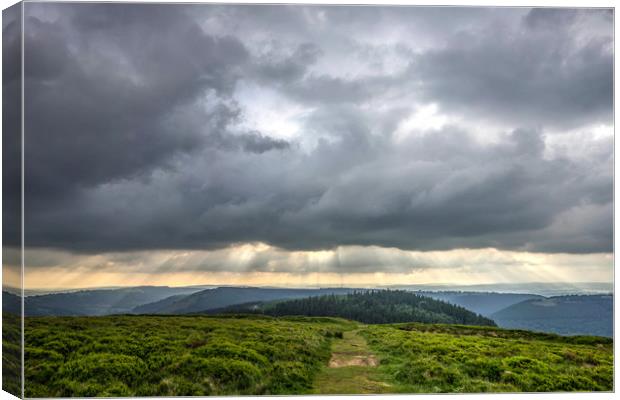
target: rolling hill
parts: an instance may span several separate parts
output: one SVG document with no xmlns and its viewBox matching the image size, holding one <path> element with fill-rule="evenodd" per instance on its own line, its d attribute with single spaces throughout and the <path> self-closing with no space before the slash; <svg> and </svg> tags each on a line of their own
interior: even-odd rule
<svg viewBox="0 0 620 400">
<path fill-rule="evenodd" d="M 27 316 L 91 316 L 117 314 L 186 314 L 204 312 L 235 306 L 289 299 L 295 299 L 332 294 L 340 295 L 368 289 L 341 288 L 301 289 L 243 287 L 221 287 L 206 289 L 202 286 L 172 287 L 143 286 L 129 288 L 77 290 L 67 292 L 25 296 L 25 311 Z M 529 329 L 566 335 L 585 334 L 612 336 L 612 297 L 608 295 L 589 295 L 544 297 L 534 294 L 485 292 L 420 290 L 416 287 L 414 293 L 450 303 L 492 319 L 501 327 Z M 3 308 L 6 312 L 20 313 L 20 297 L 3 290 Z"/>
<path fill-rule="evenodd" d="M 188 296 L 189 295 L 175 295 L 150 303 L 143 304 L 133 308 L 130 313 L 143 314 L 156 314 L 163 310 L 173 306 L 177 302 Z"/>
<path fill-rule="evenodd" d="M 599 294 L 605 294 L 613 292 L 614 287 L 613 282 L 528 282 L 526 283 L 509 283 L 475 284 L 464 285 L 446 284 L 440 285 L 426 284 L 390 285 L 384 288 L 416 291 L 435 292 L 469 292 L 533 294 L 548 297 L 578 294 L 582 295 Z"/>
<path fill-rule="evenodd" d="M 7 291 L 2 291 L 2 308 L 3 312 L 13 313 L 14 314 L 21 315 L 21 297 Z"/>
<path fill-rule="evenodd" d="M 406 291 L 390 290 L 372 290 L 370 291 L 358 291 L 342 295 L 327 295 L 280 301 L 231 306 L 227 308 L 211 311 L 225 313 L 256 313 L 274 316 L 287 316 L 296 315 L 330 317 L 337 317 L 371 324 L 407 322 L 443 323 L 496 326 L 492 320 L 455 305 Z"/>
<path fill-rule="evenodd" d="M 542 299 L 543 296 L 533 294 L 513 293 L 479 292 L 443 291 L 418 291 L 416 293 L 463 307 L 469 310 L 488 317 L 494 313 L 512 305 L 530 299 Z"/>
<path fill-rule="evenodd" d="M 559 296 L 540 299 L 530 299 L 510 306 L 491 315 L 499 326 L 507 328 L 516 328 L 536 331 L 551 332 L 564 335 L 575 335 L 586 334 L 613 337 L 613 295 L 574 295 L 572 296 Z"/>
<path fill-rule="evenodd" d="M 139 305 L 156 301 L 175 295 L 187 295 L 202 290 L 198 287 L 143 286 L 130 288 L 86 290 L 71 292 L 29 296 L 25 297 L 25 315 L 30 316 L 43 316 L 47 315 L 68 316 L 91 315 L 91 316 L 124 313 L 129 313 L 134 308 Z"/>
<path fill-rule="evenodd" d="M 222 308 L 233 305 L 242 303 L 270 301 L 284 299 L 299 298 L 329 294 L 345 294 L 353 291 L 356 289 L 342 288 L 306 289 L 290 289 L 268 288 L 242 287 L 219 287 L 219 288 L 200 291 L 186 296 L 177 297 L 173 299 L 164 299 L 155 303 L 142 305 L 134 308 L 132 312 L 138 314 L 184 314 L 200 312 L 208 310 Z"/>
</svg>

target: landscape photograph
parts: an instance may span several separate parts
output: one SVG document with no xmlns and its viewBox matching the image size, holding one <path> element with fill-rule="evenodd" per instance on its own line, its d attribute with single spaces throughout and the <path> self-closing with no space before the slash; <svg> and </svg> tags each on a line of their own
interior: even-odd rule
<svg viewBox="0 0 620 400">
<path fill-rule="evenodd" d="M 379 394 L 614 392 L 614 8 L 585 8 L 195 3 L 63 2 L 21 2 L 2 11 L 2 390 L 21 398 Z"/>
</svg>

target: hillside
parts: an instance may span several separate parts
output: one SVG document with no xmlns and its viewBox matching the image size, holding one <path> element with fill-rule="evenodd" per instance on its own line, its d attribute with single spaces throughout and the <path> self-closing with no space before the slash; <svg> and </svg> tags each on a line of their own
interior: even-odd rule
<svg viewBox="0 0 620 400">
<path fill-rule="evenodd" d="M 548 297 L 553 296 L 560 296 L 576 294 L 605 294 L 613 292 L 614 287 L 613 282 L 528 282 L 526 283 L 504 283 L 482 284 L 472 284 L 466 285 L 446 284 L 440 285 L 426 284 L 390 285 L 385 288 L 416 291 L 435 292 L 467 292 L 519 294 L 531 294 Z"/>
<path fill-rule="evenodd" d="M 171 307 L 177 302 L 187 297 L 189 295 L 174 295 L 157 301 L 137 306 L 132 309 L 130 313 L 141 314 L 156 314 L 162 312 L 160 311 Z"/>
<path fill-rule="evenodd" d="M 613 295 L 574 295 L 572 296 L 560 296 L 541 299 L 531 299 L 513 305 L 491 315 L 498 325 L 507 328 L 516 328 L 556 333 L 566 335 L 592 334 L 602 336 L 613 337 Z"/>
<path fill-rule="evenodd" d="M 613 344 L 611 339 L 592 337 L 569 337 L 475 326 L 418 324 L 364 325 L 340 319 L 312 317 L 224 316 L 129 316 L 96 317 L 27 317 L 25 323 L 26 351 L 26 397 L 154 396 L 307 394 L 336 393 L 344 394 L 369 393 L 491 392 L 548 391 L 610 391 L 613 387 Z"/>
<path fill-rule="evenodd" d="M 463 307 L 469 310 L 482 315 L 488 317 L 492 314 L 512 305 L 530 299 L 542 299 L 543 297 L 535 294 L 513 293 L 479 292 L 443 291 L 418 291 L 416 293 Z"/>
<path fill-rule="evenodd" d="M 254 288 L 256 287 L 219 287 L 219 288 L 204 290 L 185 296 L 172 299 L 166 299 L 153 304 L 147 304 L 134 308 L 132 312 L 138 314 L 183 314 L 201 312 L 208 310 L 216 309 L 238 304 L 252 302 L 260 302 L 284 299 L 299 298 L 329 294 L 345 294 L 353 291 L 355 289 L 343 288 L 307 289 Z"/>
<path fill-rule="evenodd" d="M 443 323 L 453 323 L 473 325 L 484 325 L 495 326 L 494 322 L 461 307 L 406 291 L 386 290 L 374 290 L 372 291 L 358 291 L 343 295 L 327 295 L 282 301 L 234 306 L 221 310 L 222 313 L 236 313 L 240 312 L 259 313 L 275 316 L 295 315 L 337 317 L 372 324 L 406 322 Z"/>
<path fill-rule="evenodd" d="M 95 316 L 129 312 L 138 305 L 154 302 L 175 295 L 187 295 L 203 289 L 190 287 L 143 286 L 130 288 L 112 289 L 84 290 L 72 292 L 29 296 L 25 297 L 25 314 L 29 316 L 43 316 L 47 315 L 68 316 L 90 315 Z"/>
<path fill-rule="evenodd" d="M 2 324 L 2 389 L 14 395 L 19 397 L 21 392 L 21 356 L 22 352 L 21 341 L 21 318 L 14 313 L 6 312 L 3 303 Z"/>
<path fill-rule="evenodd" d="M 382 359 L 379 369 L 401 393 L 468 392 L 540 392 L 582 391 L 610 391 L 613 387 L 613 344 L 612 339 L 588 336 L 565 337 L 553 335 L 485 327 L 469 327 L 454 325 L 403 324 L 399 325 L 371 325 L 361 331 L 370 346 Z"/>
<path fill-rule="evenodd" d="M 2 291 L 2 308 L 3 312 L 6 312 L 18 315 L 21 315 L 21 296 L 16 295 L 7 291 Z"/>
<path fill-rule="evenodd" d="M 29 316 L 90 316 L 120 314 L 185 314 L 220 311 L 233 312 L 256 312 L 247 305 L 330 294 L 340 295 L 367 289 L 338 288 L 320 289 L 295 289 L 240 287 L 222 287 L 211 289 L 200 287 L 168 287 L 145 286 L 127 288 L 78 290 L 67 292 L 25 296 L 25 313 Z M 509 328 L 521 328 L 567 335 L 586 334 L 611 337 L 613 333 L 612 320 L 612 296 L 604 295 L 560 296 L 547 298 L 533 294 L 454 291 L 425 291 L 417 290 L 412 293 L 447 302 L 494 320 L 498 326 Z M 3 290 L 4 311 L 20 313 L 20 297 Z M 390 319 L 382 322 L 402 321 Z M 442 320 L 433 318 L 434 323 Z"/>
</svg>

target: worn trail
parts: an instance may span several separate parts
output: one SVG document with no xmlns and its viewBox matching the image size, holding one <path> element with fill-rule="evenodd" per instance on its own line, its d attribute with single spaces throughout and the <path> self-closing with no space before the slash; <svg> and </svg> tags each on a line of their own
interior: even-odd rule
<svg viewBox="0 0 620 400">
<path fill-rule="evenodd" d="M 318 394 L 360 394 L 383 393 L 391 392 L 391 385 L 382 380 L 377 368 L 379 360 L 369 349 L 365 339 L 359 334 L 359 330 L 345 331 L 342 339 L 335 339 L 332 345 L 332 355 L 326 368 L 316 377 L 314 392 Z"/>
</svg>

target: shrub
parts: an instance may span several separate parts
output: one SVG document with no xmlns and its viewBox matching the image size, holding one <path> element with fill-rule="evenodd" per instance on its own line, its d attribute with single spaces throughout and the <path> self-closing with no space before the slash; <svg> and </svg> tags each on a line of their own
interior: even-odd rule
<svg viewBox="0 0 620 400">
<path fill-rule="evenodd" d="M 92 382 L 102 384 L 108 384 L 113 381 L 130 382 L 143 377 L 146 367 L 143 361 L 135 357 L 115 354 L 97 353 L 74 359 L 62 365 L 59 371 L 59 376 L 81 382 Z"/>
<path fill-rule="evenodd" d="M 496 360 L 492 359 L 487 359 L 477 358 L 470 361 L 466 361 L 464 370 L 465 370 L 467 374 L 473 377 L 481 377 L 493 382 L 500 381 L 503 370 L 500 363 Z"/>
<path fill-rule="evenodd" d="M 255 366 L 249 362 L 232 359 L 218 358 L 202 358 L 187 356 L 182 362 L 179 367 L 179 372 L 183 375 L 191 379 L 198 381 L 202 381 L 207 380 L 214 383 L 215 386 L 227 393 L 246 390 L 260 383 L 262 378 L 261 371 Z"/>
<path fill-rule="evenodd" d="M 273 365 L 273 374 L 268 386 L 266 389 L 269 394 L 277 394 L 302 393 L 311 388 L 312 380 L 314 371 L 306 364 L 300 362 L 290 361 L 285 361 L 283 362 L 278 362 Z"/>
<path fill-rule="evenodd" d="M 206 358 L 213 357 L 223 358 L 237 360 L 243 360 L 251 362 L 261 366 L 266 366 L 268 362 L 267 358 L 259 354 L 251 348 L 243 347 L 237 345 L 226 341 L 217 341 L 198 348 L 194 352 L 195 355 Z"/>
</svg>

